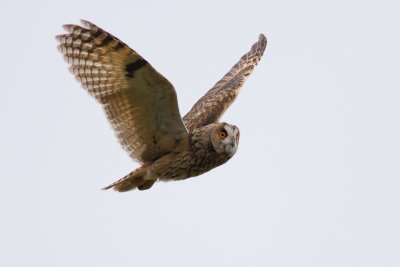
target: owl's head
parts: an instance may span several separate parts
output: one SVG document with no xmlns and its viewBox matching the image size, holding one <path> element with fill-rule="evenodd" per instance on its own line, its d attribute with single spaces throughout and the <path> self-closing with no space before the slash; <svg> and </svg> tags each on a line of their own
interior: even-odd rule
<svg viewBox="0 0 400 267">
<path fill-rule="evenodd" d="M 236 126 L 222 122 L 220 123 L 215 123 L 215 126 L 211 129 L 210 134 L 210 138 L 213 146 L 217 153 L 224 154 L 230 158 L 236 153 L 238 146 L 240 134 L 239 130 Z"/>
</svg>

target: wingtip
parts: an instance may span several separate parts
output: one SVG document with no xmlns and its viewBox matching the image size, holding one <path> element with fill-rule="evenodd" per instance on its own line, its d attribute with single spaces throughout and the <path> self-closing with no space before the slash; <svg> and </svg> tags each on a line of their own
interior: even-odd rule
<svg viewBox="0 0 400 267">
<path fill-rule="evenodd" d="M 91 22 L 87 20 L 81 19 L 80 20 L 81 24 L 89 29 L 95 30 L 99 28 L 98 26 Z"/>
<path fill-rule="evenodd" d="M 59 42 L 61 42 L 61 37 L 62 39 L 63 34 L 59 35 L 54 36 L 55 40 Z"/>
<path fill-rule="evenodd" d="M 81 24 L 85 26 L 92 24 L 92 23 L 87 20 L 83 19 L 80 19 Z"/>
<path fill-rule="evenodd" d="M 267 40 L 266 36 L 262 33 L 260 33 L 259 38 L 259 42 L 267 42 Z"/>
<path fill-rule="evenodd" d="M 66 24 L 62 25 L 62 27 L 65 31 L 70 32 L 71 26 L 74 26 L 71 24 Z"/>
</svg>

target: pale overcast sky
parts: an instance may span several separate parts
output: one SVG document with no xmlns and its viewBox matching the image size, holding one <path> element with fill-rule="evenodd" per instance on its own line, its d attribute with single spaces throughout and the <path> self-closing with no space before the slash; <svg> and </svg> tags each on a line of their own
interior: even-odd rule
<svg viewBox="0 0 400 267">
<path fill-rule="evenodd" d="M 200 1 L 195 4 L 189 1 L 3 1 L 0 10 L 2 56 L 0 66 L 3 95 L 0 99 L 0 153 L 1 165 L 0 210 L 0 266 L 49 266 L 54 267 L 101 266 L 316 266 L 400 266 L 400 36 L 400 3 L 396 1 Z M 120 147 L 100 107 L 76 82 L 56 48 L 55 35 L 63 33 L 62 24 L 79 23 L 79 19 L 89 20 L 115 35 L 137 51 L 175 85 L 182 115 L 248 51 L 261 32 L 268 38 L 268 45 L 262 60 L 248 80 L 236 101 L 221 120 L 237 125 L 241 132 L 239 150 L 229 162 L 199 177 L 177 182 L 155 184 L 150 191 L 121 193 L 99 190 L 138 167 Z"/>
</svg>

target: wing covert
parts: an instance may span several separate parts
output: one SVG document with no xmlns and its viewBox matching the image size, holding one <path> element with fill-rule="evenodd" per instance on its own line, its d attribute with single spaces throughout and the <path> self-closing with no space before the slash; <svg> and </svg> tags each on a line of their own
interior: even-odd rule
<svg viewBox="0 0 400 267">
<path fill-rule="evenodd" d="M 241 57 L 241 58 L 222 79 L 215 84 L 203 97 L 199 99 L 188 113 L 184 116 L 183 120 L 186 126 L 189 131 L 218 121 L 226 110 L 236 98 L 245 80 L 251 73 L 260 60 L 263 54 L 267 44 L 267 38 L 261 33 L 258 41 L 252 46 L 250 51 Z"/>
<path fill-rule="evenodd" d="M 55 37 L 60 43 L 58 48 L 70 66 L 71 71 L 82 85 L 103 107 L 110 123 L 123 147 L 134 160 L 143 163 L 151 162 L 163 155 L 176 149 L 181 141 L 187 136 L 187 131 L 184 125 L 179 111 L 176 93 L 171 83 L 159 73 L 142 57 L 117 38 L 91 23 L 82 20 L 84 27 L 76 25 L 63 25 L 68 33 Z"/>
</svg>

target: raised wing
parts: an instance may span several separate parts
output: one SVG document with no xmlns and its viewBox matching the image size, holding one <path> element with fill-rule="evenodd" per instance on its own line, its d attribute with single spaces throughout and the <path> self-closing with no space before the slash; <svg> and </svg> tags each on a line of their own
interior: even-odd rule
<svg viewBox="0 0 400 267">
<path fill-rule="evenodd" d="M 70 70 L 82 85 L 97 101 L 101 103 L 110 122 L 122 146 L 134 160 L 143 163 L 151 162 L 163 155 L 177 149 L 181 140 L 187 135 L 187 131 L 182 121 L 179 111 L 176 93 L 171 83 L 160 74 L 144 59 L 120 40 L 90 22 L 82 21 L 83 27 L 76 25 L 63 25 L 69 33 L 55 37 L 61 43 L 58 47 L 67 62 L 71 65 Z"/>
<path fill-rule="evenodd" d="M 258 42 L 253 45 L 248 53 L 242 56 L 238 63 L 235 64 L 229 72 L 206 93 L 203 97 L 199 99 L 188 113 L 184 116 L 183 120 L 186 126 L 189 131 L 218 121 L 226 110 L 236 98 L 245 80 L 251 73 L 260 60 L 263 54 L 267 44 L 267 38 L 262 34 L 260 34 Z"/>
</svg>

